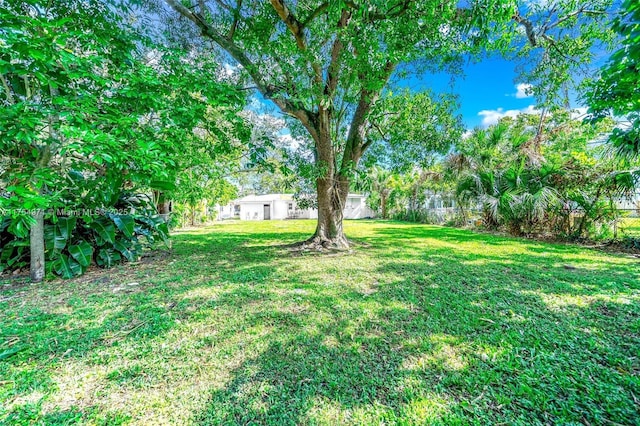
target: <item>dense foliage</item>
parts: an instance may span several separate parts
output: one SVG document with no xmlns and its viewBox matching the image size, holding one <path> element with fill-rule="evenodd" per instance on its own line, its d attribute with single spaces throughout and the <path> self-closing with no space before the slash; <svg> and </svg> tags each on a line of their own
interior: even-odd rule
<svg viewBox="0 0 640 426">
<path fill-rule="evenodd" d="M 0 270 L 21 269 L 31 262 L 32 272 L 48 270 L 67 277 L 83 272 L 91 263 L 109 267 L 121 259 L 136 260 L 145 247 L 165 239 L 172 205 L 174 221 L 193 224 L 212 217 L 212 206 L 248 192 L 296 192 L 297 204 L 321 210 L 313 244 L 340 246 L 349 244 L 342 231 L 342 209 L 347 192 L 354 188 L 371 193 L 369 203 L 381 217 L 425 221 L 450 219 L 450 208 L 458 209 L 457 223 L 469 223 L 471 211 L 479 207 L 485 227 L 503 227 L 516 234 L 550 233 L 580 238 L 606 234 L 607 224 L 616 219 L 614 200 L 632 192 L 639 173 L 631 155 L 622 163 L 610 158 L 600 143 L 607 131 L 620 152 L 637 152 L 637 5 L 625 1 L 622 13 L 612 21 L 615 4 L 609 0 L 530 2 L 482 0 L 460 4 L 395 3 L 373 2 L 367 8 L 355 2 L 202 2 L 190 7 L 176 1 L 59 2 L 0 0 L 0 103 Z M 412 76 L 459 69 L 462 60 L 498 51 L 521 62 L 521 79 L 536 97 L 540 115 L 506 121 L 462 139 L 456 96 L 398 89 L 396 83 Z M 616 31 L 623 42 L 586 95 L 595 121 L 583 125 L 572 119 L 568 107 L 593 67 L 593 58 L 613 41 Z M 259 109 L 242 110 L 252 89 L 285 113 L 276 117 Z M 170 13 L 171 26 L 155 28 L 151 39 L 130 28 L 135 19 L 160 20 Z M 609 115 L 626 117 L 632 125 L 613 128 Z M 269 173 L 236 173 L 259 164 Z M 219 49 L 214 49 L 191 31 L 196 28 Z M 190 27 L 176 19 L 176 11 L 194 25 Z M 449 210 L 432 215 L 435 205 Z M 170 35 L 156 30 L 170 28 Z"/>
<path fill-rule="evenodd" d="M 602 121 L 597 127 L 572 117 L 572 112 L 559 109 L 542 120 L 540 115 L 521 115 L 516 118 L 504 118 L 497 124 L 485 129 L 477 129 L 457 143 L 450 154 L 428 168 L 418 168 L 402 173 L 376 168 L 371 171 L 369 203 L 385 218 L 391 216 L 405 220 L 441 223 L 448 220 L 460 224 L 475 223 L 472 218 L 477 217 L 481 225 L 489 229 L 503 229 L 515 235 L 536 235 L 571 238 L 611 238 L 622 213 L 617 208 L 618 203 L 634 195 L 637 182 L 633 163 L 611 156 L 605 141 L 614 124 L 612 121 Z M 454 207 L 457 218 L 453 218 L 449 207 Z"/>
<path fill-rule="evenodd" d="M 612 25 L 612 19 L 619 7 L 619 2 L 612 0 L 555 0 L 553 1 L 518 1 L 518 6 L 512 18 L 518 25 L 518 31 L 508 32 L 503 35 L 509 43 L 508 56 L 518 64 L 519 82 L 526 84 L 527 90 L 535 96 L 539 109 L 549 111 L 557 107 L 571 108 L 576 94 L 584 91 L 591 77 L 598 67 L 598 57 L 615 45 L 616 37 Z"/>
<path fill-rule="evenodd" d="M 504 226 L 515 235 L 547 234 L 577 237 L 596 236 L 606 233 L 618 214 L 615 207 L 615 200 L 633 192 L 634 182 L 628 174 L 617 172 L 617 161 L 608 157 L 603 142 L 607 127 L 594 127 L 571 119 L 568 112 L 558 111 L 544 123 L 542 133 L 537 133 L 535 124 L 540 117 L 520 115 L 516 120 L 508 119 L 486 130 L 478 130 L 457 147 L 457 151 L 450 159 L 451 166 L 457 168 L 457 182 L 456 193 L 464 200 L 476 202 L 481 211 L 485 227 L 493 228 Z"/>
<path fill-rule="evenodd" d="M 640 5 L 637 1 L 627 0 L 623 4 L 621 13 L 614 22 L 613 27 L 622 37 L 622 47 L 611 56 L 608 63 L 601 71 L 600 77 L 586 94 L 586 98 L 595 122 L 610 116 L 626 120 L 614 130 L 610 138 L 618 153 L 624 156 L 637 156 L 640 150 Z"/>
<path fill-rule="evenodd" d="M 604 141 L 610 138 L 621 152 L 634 154 L 637 135 L 637 104 L 639 97 L 637 87 L 637 5 L 626 1 L 619 16 L 616 4 L 606 0 L 552 2 L 519 2 L 511 19 L 518 25 L 518 32 L 509 32 L 507 23 L 496 23 L 502 34 L 491 45 L 518 62 L 522 87 L 536 99 L 535 114 L 505 119 L 500 123 L 487 129 L 476 129 L 469 138 L 456 138 L 446 161 L 422 164 L 420 153 L 410 152 L 406 159 L 401 157 L 403 147 L 390 156 L 376 155 L 370 172 L 366 187 L 370 191 L 369 204 L 383 217 L 425 222 L 479 223 L 491 229 L 503 228 L 516 235 L 549 235 L 574 238 L 593 238 L 608 237 L 614 234 L 620 214 L 616 204 L 633 196 L 638 180 L 637 164 L 628 156 L 627 160 L 612 159 Z M 622 36 L 623 46 L 603 69 L 601 79 L 593 86 L 588 77 L 596 71 L 597 58 L 615 42 L 615 30 Z M 594 119 L 587 123 L 580 123 L 581 113 L 570 109 L 570 103 L 581 94 L 589 100 Z M 619 119 L 624 116 L 631 124 L 614 126 L 610 116 Z M 457 211 L 454 218 L 450 208 L 455 205 Z M 471 220 L 479 215 L 480 221 Z"/>
<path fill-rule="evenodd" d="M 189 43 L 194 41 L 193 29 L 197 28 L 200 36 L 210 40 L 229 56 L 251 80 L 262 97 L 273 102 L 287 118 L 303 127 L 311 148 L 310 163 L 313 167 L 319 213 L 317 230 L 307 243 L 314 246 L 348 247 L 342 224 L 342 212 L 354 172 L 364 153 L 381 140 L 397 145 L 414 145 L 417 153 L 439 148 L 443 139 L 455 137 L 461 131 L 455 128 L 456 121 L 439 113 L 443 110 L 433 106 L 439 102 L 429 92 L 393 94 L 391 81 L 411 73 L 449 71 L 457 69 L 464 54 L 481 52 L 489 46 L 495 23 L 509 23 L 516 3 L 492 0 L 476 0 L 459 4 L 455 2 L 323 2 L 315 0 L 297 1 L 245 2 L 203 1 L 194 3 L 167 0 L 168 4 L 192 25 L 182 31 Z"/>
<path fill-rule="evenodd" d="M 140 256 L 143 244 L 166 239 L 166 225 L 157 217 L 151 191 L 170 191 L 171 196 L 186 200 L 216 196 L 210 182 L 216 178 L 220 187 L 223 171 L 244 149 L 245 124 L 237 112 L 244 106 L 244 97 L 236 89 L 210 78 L 218 67 L 214 60 L 195 51 L 172 51 L 148 47 L 147 41 L 123 25 L 128 8 L 117 4 L 106 5 L 101 2 L 50 2 L 34 0 L 29 2 L 5 2 L 0 11 L 0 80 L 4 89 L 0 94 L 3 112 L 0 118 L 0 207 L 2 211 L 0 270 L 20 268 L 35 257 L 33 249 L 42 246 L 49 270 L 66 277 L 80 273 L 93 262 L 101 266 L 111 266 L 122 258 L 132 260 Z M 193 181 L 195 169 L 199 180 Z"/>
</svg>

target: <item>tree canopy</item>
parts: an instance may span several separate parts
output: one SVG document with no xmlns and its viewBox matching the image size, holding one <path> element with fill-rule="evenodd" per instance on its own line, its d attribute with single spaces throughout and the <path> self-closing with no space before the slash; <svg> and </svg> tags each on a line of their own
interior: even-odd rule
<svg viewBox="0 0 640 426">
<path fill-rule="evenodd" d="M 632 125 L 614 130 L 612 139 L 621 152 L 637 154 L 637 5 L 625 1 L 624 12 L 610 26 L 613 0 L 535 2 L 510 0 L 482 0 L 436 3 L 411 1 L 232 0 L 190 1 L 165 0 L 61 2 L 4 0 L 0 12 L 0 101 L 4 109 L 0 122 L 0 209 L 0 266 L 17 265 L 29 258 L 42 268 L 45 257 L 56 272 L 69 277 L 86 268 L 89 257 L 109 266 L 120 258 L 135 259 L 141 248 L 136 232 L 167 234 L 158 221 L 148 220 L 157 206 L 152 206 L 139 218 L 110 213 L 96 222 L 90 215 L 74 221 L 30 213 L 54 208 L 107 210 L 142 202 L 164 206 L 171 198 L 194 212 L 203 199 L 227 200 L 236 194 L 228 178 L 242 168 L 259 163 L 281 173 L 271 179 L 245 175 L 253 187 L 298 189 L 299 201 L 318 208 L 317 230 L 307 243 L 315 247 L 348 247 L 342 224 L 346 196 L 358 181 L 376 186 L 383 217 L 396 204 L 420 205 L 417 193 L 427 190 L 426 180 L 443 174 L 433 163 L 455 146 L 462 153 L 465 143 L 455 95 L 405 88 L 407 79 L 418 75 L 424 84 L 436 72 L 459 73 L 465 61 L 496 53 L 520 58 L 526 90 L 536 95 L 539 121 L 510 129 L 511 142 L 521 139 L 529 160 L 527 173 L 536 168 L 550 142 L 555 144 L 557 117 L 568 115 L 571 101 L 593 68 L 595 54 L 614 40 L 616 31 L 623 41 L 587 97 L 596 122 L 610 115 L 627 118 Z M 260 129 L 259 111 L 244 111 L 247 95 L 253 91 L 280 111 L 269 129 Z M 144 23 L 170 13 L 172 33 L 145 32 L 143 22 L 131 27 L 138 6 L 155 7 L 141 11 Z M 296 146 L 285 149 L 280 140 L 286 125 Z M 371 165 L 407 172 L 405 177 L 389 179 L 386 172 Z M 500 150 L 495 153 L 509 161 L 513 152 Z M 484 155 L 485 147 L 466 156 Z M 473 139 L 485 138 L 478 130 Z M 372 170 L 372 179 L 361 178 Z M 118 234 L 126 239 L 116 244 Z"/>
<path fill-rule="evenodd" d="M 622 4 L 622 10 L 612 26 L 622 38 L 622 47 L 615 52 L 601 71 L 600 77 L 592 86 L 585 96 L 594 119 L 598 121 L 609 116 L 627 120 L 626 125 L 618 126 L 611 135 L 611 141 L 621 155 L 628 156 L 637 156 L 640 150 L 640 5 L 637 1 L 627 0 Z"/>
<path fill-rule="evenodd" d="M 381 134 L 376 127 L 376 105 L 381 98 L 392 97 L 392 93 L 387 90 L 391 78 L 400 65 L 412 63 L 416 70 L 442 71 L 457 64 L 463 54 L 480 50 L 488 44 L 489 34 L 495 23 L 509 21 L 513 15 L 514 5 L 511 1 L 477 0 L 460 5 L 456 2 L 435 3 L 408 1 L 387 2 L 319 1 L 286 2 L 282 0 L 225 2 L 221 1 L 200 1 L 190 6 L 174 0 L 167 0 L 168 4 L 197 27 L 203 35 L 225 51 L 249 76 L 262 96 L 274 102 L 285 115 L 299 121 L 313 141 L 315 164 L 320 171 L 316 180 L 319 215 L 316 232 L 311 241 L 325 245 L 344 246 L 348 244 L 342 229 L 342 211 L 349 188 L 350 177 L 365 151 L 377 141 L 393 133 Z M 431 110 L 415 110 L 414 123 L 429 123 L 434 122 Z M 424 136 L 429 132 L 445 132 L 444 127 L 425 128 L 417 143 L 428 143 L 437 139 Z"/>
<path fill-rule="evenodd" d="M 45 258 L 51 270 L 63 276 L 73 276 L 85 270 L 93 260 L 103 266 L 110 266 L 123 257 L 132 261 L 141 253 L 143 242 L 167 236 L 166 224 L 153 217 L 153 206 L 142 207 L 140 194 L 170 189 L 194 167 L 199 167 L 199 175 L 222 175 L 245 149 L 248 131 L 238 112 L 244 107 L 244 94 L 233 86 L 219 82 L 214 76 L 218 66 L 214 58 L 198 56 L 196 51 L 170 50 L 155 46 L 125 25 L 123 16 L 128 10 L 125 5 L 96 2 L 50 2 L 36 0 L 28 2 L 4 2 L 0 12 L 0 72 L 2 113 L 0 121 L 0 269 L 19 266 L 30 257 L 35 280 L 43 279 Z"/>
</svg>

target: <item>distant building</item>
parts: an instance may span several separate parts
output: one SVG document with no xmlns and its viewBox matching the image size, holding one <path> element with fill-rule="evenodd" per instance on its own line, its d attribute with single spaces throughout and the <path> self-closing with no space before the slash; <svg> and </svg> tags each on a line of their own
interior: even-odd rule
<svg viewBox="0 0 640 426">
<path fill-rule="evenodd" d="M 264 195 L 252 195 L 246 196 L 235 201 L 239 208 L 239 220 L 276 220 L 300 218 L 317 218 L 317 211 L 308 209 L 304 210 L 298 209 L 296 203 L 291 194 L 268 194 Z"/>
<path fill-rule="evenodd" d="M 616 200 L 616 208 L 620 210 L 627 215 L 632 217 L 636 217 L 640 216 L 640 191 L 633 194 L 633 196 Z"/>
<path fill-rule="evenodd" d="M 343 213 L 345 219 L 358 219 L 371 218 L 375 217 L 375 213 L 366 203 L 367 196 L 360 194 L 349 194 L 346 201 L 345 206 Z"/>
<path fill-rule="evenodd" d="M 227 205 L 223 206 L 218 206 L 218 219 L 261 220 L 306 219 L 316 219 L 319 212 L 315 209 L 300 209 L 295 200 L 291 194 L 267 194 L 265 195 L 250 195 L 233 201 Z M 358 194 L 349 194 L 345 205 L 344 214 L 344 219 L 352 219 L 369 218 L 374 216 L 374 212 L 366 205 L 366 196 Z"/>
</svg>

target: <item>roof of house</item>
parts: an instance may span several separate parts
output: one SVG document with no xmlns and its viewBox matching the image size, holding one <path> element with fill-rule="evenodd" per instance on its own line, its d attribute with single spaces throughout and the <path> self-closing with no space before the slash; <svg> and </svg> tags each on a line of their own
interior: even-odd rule
<svg viewBox="0 0 640 426">
<path fill-rule="evenodd" d="M 238 199 L 234 202 L 241 203 L 255 203 L 277 201 L 293 201 L 293 194 L 272 194 L 258 195 L 252 194 Z M 350 193 L 347 198 L 366 198 L 366 196 L 361 194 Z"/>
<path fill-rule="evenodd" d="M 266 202 L 273 201 L 289 201 L 293 199 L 292 194 L 268 194 L 264 195 L 249 195 L 239 199 L 235 202 L 242 203 Z"/>
</svg>

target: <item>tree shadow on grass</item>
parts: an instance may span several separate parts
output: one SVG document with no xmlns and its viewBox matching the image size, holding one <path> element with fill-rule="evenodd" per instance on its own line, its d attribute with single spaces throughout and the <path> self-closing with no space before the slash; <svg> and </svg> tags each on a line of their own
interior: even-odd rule
<svg viewBox="0 0 640 426">
<path fill-rule="evenodd" d="M 12 288 L 2 293 L 7 295 L 0 304 L 0 353 L 16 350 L 13 354 L 0 361 L 0 399 L 6 407 L 13 407 L 10 412 L 0 410 L 0 423 L 7 415 L 19 418 L 39 418 L 47 424 L 49 413 L 42 418 L 41 405 L 27 402 L 38 395 L 46 395 L 56 390 L 55 369 L 69 362 L 86 364 L 88 368 L 111 365 L 120 347 L 127 348 L 126 357 L 134 356 L 130 351 L 132 347 L 143 348 L 160 339 L 182 322 L 206 318 L 211 309 L 221 305 L 214 300 L 200 297 L 186 297 L 189 293 L 202 288 L 215 288 L 229 307 L 238 307 L 260 294 L 251 290 L 251 286 L 269 280 L 280 251 L 270 245 L 277 238 L 277 234 L 261 235 L 256 237 L 266 239 L 261 243 L 253 238 L 223 234 L 209 238 L 201 238 L 203 244 L 192 244 L 178 238 L 177 248 L 159 264 L 124 265 L 114 270 L 96 271 L 93 275 L 63 282 L 57 281 L 26 287 Z M 121 370 L 108 375 L 107 379 L 134 381 L 139 378 L 135 371 Z M 228 286 L 234 287 L 234 297 L 230 299 L 224 296 Z M 28 301 L 23 297 L 31 292 L 33 299 Z M 70 418 L 76 416 L 71 406 Z"/>
<path fill-rule="evenodd" d="M 289 313 L 287 317 L 266 315 L 273 329 L 267 347 L 232 372 L 233 377 L 223 388 L 213 391 L 206 408 L 195 416 L 196 424 L 239 424 L 294 425 L 320 423 L 335 424 L 357 420 L 362 424 L 377 424 L 382 420 L 393 421 L 402 417 L 425 421 L 429 416 L 420 418 L 407 404 L 414 398 L 429 396 L 433 418 L 460 419 L 444 405 L 448 395 L 423 389 L 414 394 L 413 383 L 432 376 L 432 372 L 413 370 L 405 364 L 409 356 L 418 352 L 413 345 L 404 345 L 402 322 L 393 322 L 394 317 L 404 315 L 401 308 L 385 309 L 384 321 L 396 332 L 388 334 L 382 332 L 379 316 L 354 326 L 353 319 L 364 312 L 353 306 L 346 313 L 336 308 L 337 302 L 331 298 L 314 295 L 314 302 L 323 306 L 334 306 L 332 320 L 316 322 L 306 313 Z M 433 344 L 430 360 L 434 369 L 441 373 L 466 367 L 457 365 L 451 366 L 445 356 L 437 357 L 437 344 Z M 248 316 L 247 322 L 265 321 L 265 313 Z M 349 294 L 346 298 L 362 299 L 360 294 Z"/>
<path fill-rule="evenodd" d="M 532 257 L 519 257 L 523 275 L 515 279 L 510 274 L 490 273 L 503 267 L 499 260 L 487 261 L 479 265 L 470 265 L 449 257 L 429 258 L 432 263 L 422 265 L 400 261 L 385 263 L 381 271 L 398 271 L 398 280 L 380 289 L 379 297 L 419 307 L 420 315 L 437 319 L 439 332 L 457 336 L 480 354 L 480 361 L 466 380 L 481 386 L 480 377 L 491 378 L 485 382 L 485 393 L 494 404 L 479 403 L 467 408 L 486 413 L 492 421 L 557 423 L 576 422 L 599 424 L 610 422 L 633 425 L 640 417 L 636 396 L 640 390 L 640 383 L 637 379 L 640 371 L 640 339 L 638 332 L 640 309 L 636 284 L 620 281 L 599 285 L 603 278 L 611 279 L 611 270 L 604 268 L 596 273 L 599 277 L 592 281 L 585 276 L 558 277 L 560 270 L 552 271 L 550 275 L 536 275 L 539 259 Z M 494 354 L 481 352 L 482 348 L 494 348 Z M 509 402 L 513 408 L 500 407 L 500 402 Z"/>
<path fill-rule="evenodd" d="M 479 423 L 540 423 L 635 424 L 640 416 L 636 397 L 639 393 L 640 313 L 635 285 L 623 275 L 624 268 L 613 265 L 590 271 L 569 270 L 553 263 L 542 269 L 538 255 L 519 255 L 515 264 L 504 264 L 502 256 L 477 254 L 470 263 L 467 255 L 441 248 L 433 249 L 408 245 L 411 250 L 406 256 L 378 252 L 380 243 L 389 243 L 389 236 L 367 238 L 372 255 L 383 259 L 375 272 L 387 280 L 368 291 L 329 295 L 318 285 L 314 293 L 301 296 L 300 303 L 315 307 L 310 311 L 280 313 L 275 298 L 247 311 L 247 323 L 266 322 L 271 327 L 266 346 L 232 372 L 232 378 L 221 387 L 213 390 L 207 407 L 194 418 L 200 424 L 284 424 Z M 306 281 L 320 285 L 321 275 L 306 274 Z M 391 244 L 402 244 L 403 235 L 396 233 Z"/>
<path fill-rule="evenodd" d="M 358 248 L 353 259 L 317 257 L 308 270 L 297 270 L 304 263 L 290 260 L 279 244 L 304 238 L 307 233 L 216 233 L 199 236 L 196 244 L 181 235 L 166 262 L 121 269 L 109 284 L 69 282 L 71 296 L 51 296 L 51 303 L 20 308 L 20 298 L 3 303 L 21 316 L 1 318 L 32 349 L 0 362 L 0 376 L 14 368 L 15 391 L 22 395 L 38 389 L 44 393 L 55 380 L 47 366 L 68 358 L 88 367 L 97 364 L 112 368 L 114 356 L 130 358 L 128 366 L 107 373 L 108 382 L 126 391 L 144 380 L 144 357 L 179 324 L 192 324 L 191 331 L 208 326 L 215 330 L 183 337 L 196 343 L 175 349 L 171 356 L 188 358 L 219 350 L 227 360 L 231 377 L 213 389 L 207 407 L 193 416 L 201 424 L 360 424 L 403 423 L 589 422 L 597 424 L 608 420 L 630 425 L 640 417 L 631 395 L 638 395 L 638 306 L 630 290 L 637 287 L 634 274 L 616 265 L 601 265 L 596 268 L 567 270 L 559 262 L 541 263 L 541 257 L 525 252 L 510 260 L 508 254 L 450 249 L 467 240 L 467 232 L 458 235 L 439 230 L 450 246 L 432 247 L 419 241 L 435 237 L 430 230 L 402 227 L 359 238 L 369 243 L 367 248 Z M 372 257 L 374 269 L 358 263 L 362 283 L 348 284 L 349 268 L 362 260 L 360 254 Z M 75 416 L 73 408 L 54 411 L 51 416 Z M 327 267 L 335 268 L 334 282 L 326 283 Z M 78 295 L 73 289 L 88 289 L 86 298 Z M 0 397 L 12 397 L 13 393 L 0 391 Z M 630 303 L 623 303 L 619 296 L 628 296 Z"/>
<path fill-rule="evenodd" d="M 512 278 L 516 281 L 546 282 L 552 279 L 560 286 L 564 285 L 567 291 L 578 291 L 581 286 L 588 291 L 606 288 L 612 288 L 623 283 L 633 288 L 640 288 L 640 269 L 623 268 L 618 264 L 610 262 L 603 263 L 598 257 L 604 254 L 577 246 L 550 244 L 509 237 L 479 234 L 468 231 L 436 226 L 417 226 L 399 231 L 378 228 L 373 236 L 366 238 L 370 243 L 379 246 L 384 244 L 393 248 L 381 256 L 394 259 L 420 260 L 426 262 L 440 261 L 446 265 L 448 260 L 459 262 L 461 267 L 456 269 L 448 268 L 456 275 L 464 275 L 472 278 L 477 275 L 502 274 Z M 437 241 L 438 244 L 430 245 L 429 241 Z M 421 246 L 417 242 L 425 242 Z"/>
</svg>

